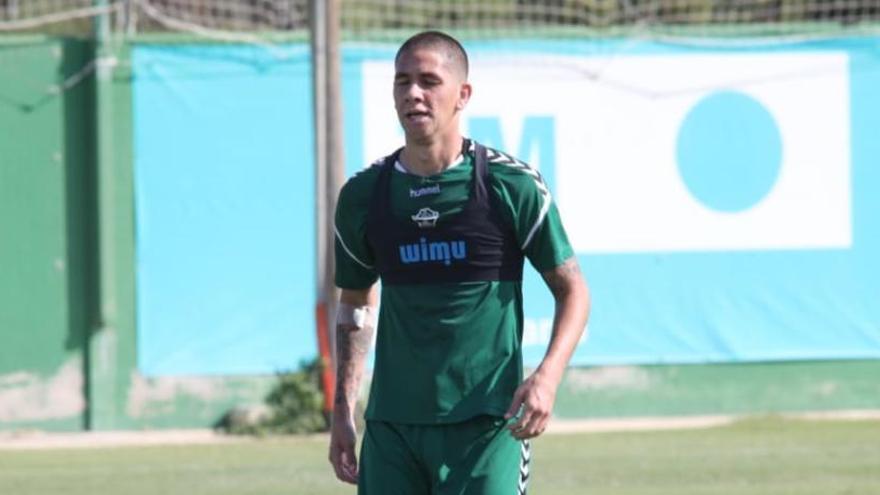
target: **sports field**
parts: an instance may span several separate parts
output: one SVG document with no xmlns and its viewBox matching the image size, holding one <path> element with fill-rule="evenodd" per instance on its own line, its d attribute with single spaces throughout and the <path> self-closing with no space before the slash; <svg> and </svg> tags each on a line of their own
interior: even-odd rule
<svg viewBox="0 0 880 495">
<path fill-rule="evenodd" d="M 804 421 L 767 418 L 744 421 L 722 427 L 681 431 L 630 432 L 547 435 L 534 442 L 533 475 L 530 491 L 532 495 L 611 494 L 618 495 L 759 494 L 774 495 L 865 495 L 880 494 L 880 421 Z M 326 458 L 326 436 L 221 443 L 213 445 L 0 451 L 0 493 L 20 495 L 68 494 L 185 495 L 305 494 L 310 495 L 351 494 L 354 490 L 333 480 Z"/>
</svg>

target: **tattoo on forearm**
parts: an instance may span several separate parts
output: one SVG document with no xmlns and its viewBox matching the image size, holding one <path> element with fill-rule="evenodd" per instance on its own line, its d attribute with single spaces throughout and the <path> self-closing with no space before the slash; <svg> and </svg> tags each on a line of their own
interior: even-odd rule
<svg viewBox="0 0 880 495">
<path fill-rule="evenodd" d="M 582 276 L 576 259 L 573 256 L 555 268 L 541 273 L 544 279 L 553 294 L 557 298 L 567 293 L 573 285 L 572 282 Z"/>
<path fill-rule="evenodd" d="M 336 334 L 337 360 L 337 372 L 335 398 L 335 405 L 340 406 L 348 406 L 353 410 L 357 401 L 359 388 L 363 372 L 363 365 L 372 343 L 373 329 L 370 325 L 360 328 L 353 325 L 338 324 Z"/>
</svg>

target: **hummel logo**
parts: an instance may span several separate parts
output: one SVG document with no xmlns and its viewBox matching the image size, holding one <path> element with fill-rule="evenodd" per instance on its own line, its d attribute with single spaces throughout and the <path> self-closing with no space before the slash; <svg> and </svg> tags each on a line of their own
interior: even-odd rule
<svg viewBox="0 0 880 495">
<path fill-rule="evenodd" d="M 440 184 L 434 184 L 436 185 L 422 187 L 417 189 L 410 189 L 410 198 L 416 198 L 420 197 L 424 195 L 435 194 L 441 193 Z"/>
<path fill-rule="evenodd" d="M 440 214 L 438 212 L 426 207 L 419 210 L 416 215 L 412 215 L 411 219 L 417 223 L 420 228 L 433 228 L 435 226 Z"/>
</svg>

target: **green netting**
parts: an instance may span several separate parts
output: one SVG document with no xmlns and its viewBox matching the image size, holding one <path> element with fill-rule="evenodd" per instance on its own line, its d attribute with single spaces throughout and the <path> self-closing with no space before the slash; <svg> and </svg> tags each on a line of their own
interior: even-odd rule
<svg viewBox="0 0 880 495">
<path fill-rule="evenodd" d="M 820 37 L 880 32 L 880 0 L 341 0 L 341 21 L 345 39 L 367 41 L 397 41 L 417 30 L 429 28 L 448 30 L 469 38 L 526 37 L 665 36 L 709 37 L 724 36 Z M 255 37 L 262 39 L 285 38 L 284 33 L 308 32 L 310 0 L 0 0 L 0 32 L 39 32 L 53 34 L 91 35 L 93 18 L 108 13 L 115 32 L 128 36 L 149 33 L 177 32 L 230 41 L 247 41 Z"/>
</svg>

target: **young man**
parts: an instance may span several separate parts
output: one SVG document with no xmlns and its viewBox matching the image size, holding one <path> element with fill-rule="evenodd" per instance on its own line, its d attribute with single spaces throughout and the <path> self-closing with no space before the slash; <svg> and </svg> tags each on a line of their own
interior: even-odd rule
<svg viewBox="0 0 880 495">
<path fill-rule="evenodd" d="M 550 416 L 558 384 L 586 324 L 589 294 L 549 193 L 537 172 L 507 155 L 462 138 L 459 119 L 471 95 L 466 52 L 454 38 L 431 30 L 413 36 L 400 47 L 395 59 L 394 104 L 405 135 L 405 147 L 349 179 L 341 192 L 336 213 L 336 285 L 342 289 L 337 320 L 337 385 L 329 458 L 339 480 L 358 484 L 359 495 L 485 495 L 525 493 L 530 453 L 527 440 L 543 433 Z M 521 347 L 523 320 L 521 284 L 524 257 L 540 272 L 557 301 L 551 343 L 539 367 L 523 382 Z M 372 341 L 379 278 L 382 286 L 374 371 L 360 461 L 356 461 L 354 413 L 364 362 Z"/>
</svg>

